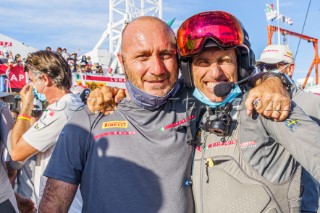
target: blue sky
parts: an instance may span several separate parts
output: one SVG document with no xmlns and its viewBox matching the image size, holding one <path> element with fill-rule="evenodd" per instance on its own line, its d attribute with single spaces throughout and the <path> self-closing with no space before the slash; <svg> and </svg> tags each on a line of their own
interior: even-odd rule
<svg viewBox="0 0 320 213">
<path fill-rule="evenodd" d="M 95 45 L 106 28 L 108 23 L 109 4 L 109 0 L 47 0 L 43 1 L 37 0 L 12 0 L 8 1 L 1 1 L 0 13 L 1 33 L 39 49 L 43 49 L 48 46 L 54 49 L 58 47 L 66 47 L 69 52 L 76 51 L 80 48 L 80 53 L 84 53 L 90 51 Z M 163 18 L 166 22 L 176 17 L 176 20 L 172 27 L 176 29 L 185 19 L 197 13 L 208 10 L 223 10 L 232 13 L 240 19 L 249 33 L 252 47 L 258 59 L 261 52 L 267 43 L 267 32 L 266 27 L 268 23 L 266 20 L 264 11 L 266 3 L 276 5 L 276 0 L 268 0 L 270 1 L 259 0 L 163 0 Z M 302 29 L 308 6 L 309 0 L 280 0 L 280 13 L 288 17 L 292 17 L 293 25 L 281 24 L 280 27 L 300 33 Z M 296 59 L 296 70 L 294 75 L 294 79 L 305 77 L 310 66 L 314 55 L 314 50 L 312 44 L 301 39 L 300 47 Z M 316 38 L 320 37 L 320 0 L 312 0 L 304 31 L 304 34 Z M 299 39 L 294 37 L 287 37 L 288 42 L 294 54 L 296 53 Z M 276 33 L 273 38 L 273 43 L 277 42 Z M 311 76 L 314 77 L 314 69 Z M 274 22 L 272 24 L 276 25 L 278 23 Z"/>
</svg>

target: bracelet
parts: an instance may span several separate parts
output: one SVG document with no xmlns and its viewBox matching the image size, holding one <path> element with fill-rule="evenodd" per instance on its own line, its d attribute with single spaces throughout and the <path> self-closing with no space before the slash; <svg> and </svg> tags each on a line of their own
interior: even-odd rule
<svg viewBox="0 0 320 213">
<path fill-rule="evenodd" d="M 21 116 L 26 117 L 30 119 L 32 117 L 30 115 L 24 114 L 18 114 L 18 116 Z"/>
<path fill-rule="evenodd" d="M 30 121 L 31 119 L 27 117 L 19 115 L 17 118 L 17 120 L 25 120 Z"/>
</svg>

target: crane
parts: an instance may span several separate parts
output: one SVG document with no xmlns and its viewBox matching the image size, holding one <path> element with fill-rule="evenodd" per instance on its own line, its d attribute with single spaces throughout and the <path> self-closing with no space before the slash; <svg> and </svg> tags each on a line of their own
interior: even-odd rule
<svg viewBox="0 0 320 213">
<path fill-rule="evenodd" d="M 85 55 L 90 55 L 93 60 L 99 62 L 102 66 L 112 68 L 113 71 L 117 73 L 122 73 L 116 56 L 120 48 L 121 42 L 121 34 L 124 26 L 135 18 L 146 15 L 155 16 L 162 19 L 162 0 L 109 0 L 109 20 L 107 28 L 103 33 L 95 46 L 92 51 L 91 51 Z M 106 42 L 108 39 L 108 49 L 103 46 Z"/>
<path fill-rule="evenodd" d="M 302 85 L 302 89 L 304 89 L 307 83 L 309 77 L 312 71 L 313 67 L 315 67 L 315 73 L 316 85 L 320 84 L 319 83 L 319 63 L 320 63 L 318 51 L 318 39 L 305 35 L 294 32 L 281 28 L 276 27 L 276 26 L 269 25 L 267 26 L 268 34 L 268 45 L 272 44 L 272 37 L 274 32 L 279 30 L 283 36 L 288 35 L 289 35 L 297 37 L 312 43 L 314 48 L 314 57 L 311 64 L 306 77 L 303 84 Z"/>
</svg>

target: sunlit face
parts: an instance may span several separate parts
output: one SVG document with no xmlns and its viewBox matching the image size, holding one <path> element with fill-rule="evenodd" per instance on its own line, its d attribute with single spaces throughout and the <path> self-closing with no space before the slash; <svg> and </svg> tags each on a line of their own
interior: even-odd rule
<svg viewBox="0 0 320 213">
<path fill-rule="evenodd" d="M 279 70 L 281 73 L 285 73 L 291 78 L 292 78 L 294 71 L 294 64 L 278 64 L 279 68 Z"/>
<path fill-rule="evenodd" d="M 171 90 L 178 78 L 178 66 L 176 58 L 176 45 L 175 38 L 173 33 L 169 33 L 163 25 L 163 23 L 155 22 L 148 22 L 144 21 L 144 23 L 133 23 L 129 25 L 127 31 L 123 37 L 122 52 L 118 57 L 126 74 L 128 79 L 139 89 L 149 94 L 156 96 L 164 96 Z"/>
<path fill-rule="evenodd" d="M 236 82 L 238 78 L 237 73 L 237 61 L 236 54 L 234 49 L 226 50 L 222 50 L 217 47 L 206 48 L 203 52 L 192 58 L 192 73 L 194 81 L 195 86 L 209 99 L 214 102 L 221 102 L 225 98 L 218 97 L 214 95 L 213 90 L 215 85 L 220 82 Z"/>
</svg>

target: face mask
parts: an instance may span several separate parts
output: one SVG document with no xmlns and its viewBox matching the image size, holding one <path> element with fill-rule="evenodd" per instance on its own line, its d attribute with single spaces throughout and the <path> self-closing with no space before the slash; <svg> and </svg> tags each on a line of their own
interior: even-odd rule
<svg viewBox="0 0 320 213">
<path fill-rule="evenodd" d="M 180 81 L 177 81 L 171 91 L 164 96 L 161 97 L 148 94 L 134 86 L 131 81 L 127 80 L 126 81 L 126 87 L 132 99 L 135 104 L 144 108 L 152 111 L 160 107 L 167 102 L 167 100 L 175 94 L 176 94 L 180 87 Z"/>
<path fill-rule="evenodd" d="M 227 97 L 221 102 L 213 102 L 209 99 L 197 88 L 196 87 L 193 93 L 193 96 L 203 103 L 207 105 L 212 108 L 214 108 L 225 105 L 226 103 L 230 103 L 241 94 L 242 94 L 242 92 L 238 85 L 235 85 L 235 86 L 231 91 Z"/>
<path fill-rule="evenodd" d="M 33 85 L 33 93 L 35 98 L 42 102 L 48 101 L 47 100 L 45 94 L 39 93 L 36 88 L 34 84 Z M 43 91 L 47 88 L 45 87 Z"/>
</svg>

